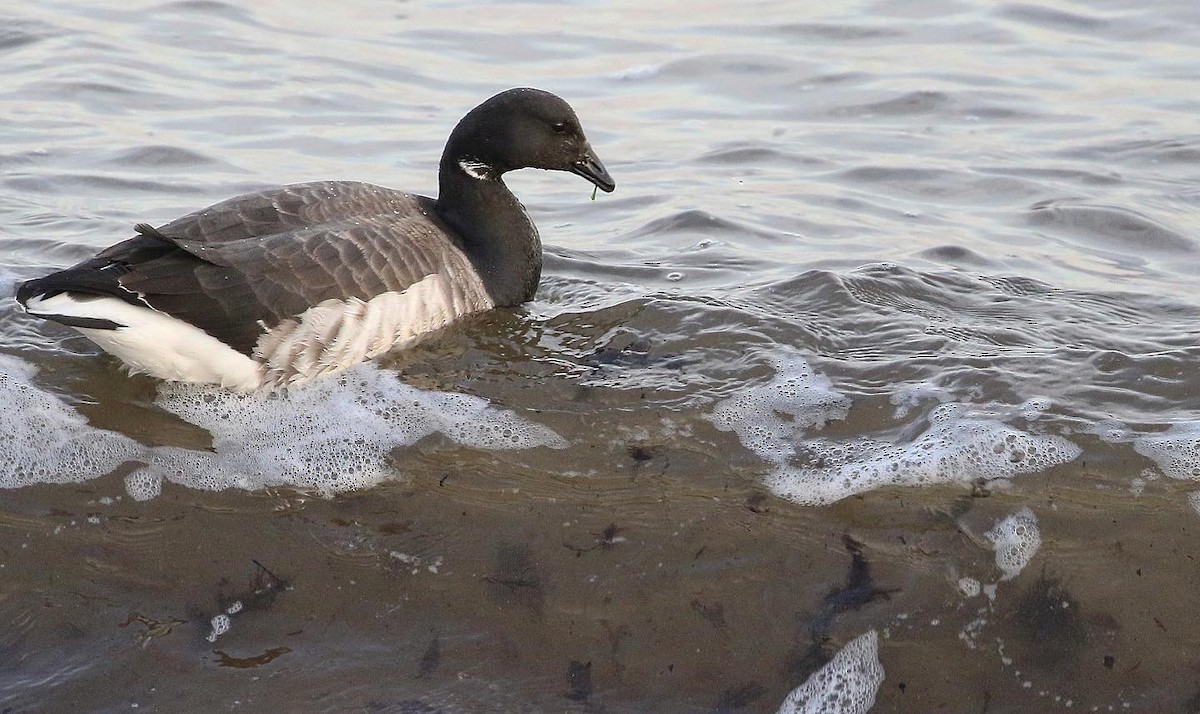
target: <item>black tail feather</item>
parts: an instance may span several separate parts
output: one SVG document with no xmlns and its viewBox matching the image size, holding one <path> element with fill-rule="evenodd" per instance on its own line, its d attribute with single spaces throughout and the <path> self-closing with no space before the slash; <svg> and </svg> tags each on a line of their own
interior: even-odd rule
<svg viewBox="0 0 1200 714">
<path fill-rule="evenodd" d="M 44 277 L 26 281 L 19 286 L 14 297 L 25 308 L 30 299 L 40 296 L 44 299 L 66 292 L 87 295 L 116 297 L 135 305 L 144 305 L 135 293 L 128 291 L 119 284 L 118 278 L 129 270 L 123 266 L 113 264 L 111 268 L 101 269 L 84 264 L 53 273 Z"/>
<path fill-rule="evenodd" d="M 146 223 L 136 223 L 135 230 L 139 235 L 173 245 L 175 243 L 156 228 Z"/>
</svg>

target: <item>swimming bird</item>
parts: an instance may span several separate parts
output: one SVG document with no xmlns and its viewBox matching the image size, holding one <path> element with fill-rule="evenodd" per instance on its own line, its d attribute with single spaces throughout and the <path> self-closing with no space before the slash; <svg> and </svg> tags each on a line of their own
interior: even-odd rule
<svg viewBox="0 0 1200 714">
<path fill-rule="evenodd" d="M 526 167 L 577 173 L 607 193 L 616 185 L 591 147 L 572 108 L 563 99 L 542 90 L 519 88 L 498 93 L 466 114 L 451 133 L 441 158 L 437 199 L 361 182 L 326 181 L 292 184 L 237 196 L 156 227 L 138 223 L 135 237 L 116 244 L 77 265 L 21 284 L 15 297 L 29 314 L 73 327 L 136 372 L 167 380 L 212 383 L 243 392 L 297 385 L 407 345 L 463 316 L 531 300 L 541 279 L 542 251 L 537 228 L 501 178 L 506 172 Z"/>
</svg>

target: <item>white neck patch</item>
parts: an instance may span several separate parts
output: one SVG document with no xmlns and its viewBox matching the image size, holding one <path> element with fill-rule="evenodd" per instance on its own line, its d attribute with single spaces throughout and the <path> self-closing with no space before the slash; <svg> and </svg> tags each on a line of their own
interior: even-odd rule
<svg viewBox="0 0 1200 714">
<path fill-rule="evenodd" d="M 459 160 L 458 164 L 465 173 L 473 178 L 481 180 L 487 179 L 492 173 L 492 167 L 475 159 L 469 158 L 464 158 Z"/>
</svg>

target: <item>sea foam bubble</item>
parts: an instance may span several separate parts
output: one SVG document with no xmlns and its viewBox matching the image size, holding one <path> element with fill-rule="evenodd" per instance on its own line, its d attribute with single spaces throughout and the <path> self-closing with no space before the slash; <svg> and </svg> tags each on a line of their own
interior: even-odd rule
<svg viewBox="0 0 1200 714">
<path fill-rule="evenodd" d="M 1080 448 L 1063 437 L 1021 431 L 990 416 L 973 413 L 967 405 L 951 403 L 937 405 L 928 415 L 929 428 L 911 441 L 896 443 L 868 439 L 836 440 L 803 438 L 805 428 L 823 426 L 827 420 L 846 418 L 850 401 L 834 389 L 829 379 L 813 371 L 802 357 L 790 353 L 773 359 L 776 375 L 772 382 L 752 388 L 719 403 L 708 418 L 720 429 L 736 432 L 743 445 L 776 468 L 766 479 L 767 486 L 777 495 L 802 504 L 820 505 L 886 486 L 921 486 L 942 483 L 1009 478 L 1074 460 L 1082 453 Z M 1049 404 L 1036 410 L 1041 414 Z"/>
<path fill-rule="evenodd" d="M 1133 445 L 1136 451 L 1154 461 L 1167 477 L 1182 480 L 1200 480 L 1200 421 L 1173 423 L 1166 432 L 1140 437 L 1134 440 Z"/>
<path fill-rule="evenodd" d="M 784 468 L 795 455 L 795 445 L 803 429 L 822 427 L 827 421 L 845 419 L 851 402 L 847 397 L 833 390 L 831 381 L 825 376 L 815 372 L 804 358 L 792 351 L 769 356 L 776 374 L 770 382 L 746 389 L 718 403 L 708 419 L 719 429 L 736 433 L 743 445 L 768 462 Z"/>
<path fill-rule="evenodd" d="M 276 394 L 236 394 L 211 386 L 176 383 L 160 384 L 156 405 L 212 433 L 212 451 L 198 451 L 170 446 L 147 447 L 121 434 L 91 427 L 79 412 L 34 384 L 35 367 L 14 356 L 0 354 L 0 428 L 0 488 L 14 488 L 40 483 L 82 481 L 101 476 L 132 460 L 145 465 L 125 476 L 126 491 L 137 501 L 158 497 L 164 479 L 205 491 L 238 488 L 253 490 L 276 486 L 310 489 L 325 495 L 369 487 L 398 476 L 388 460 L 392 451 L 439 431 L 456 444 L 484 450 L 566 447 L 567 442 L 551 430 L 475 396 L 418 389 L 404 384 L 396 375 L 368 362 L 339 376 Z"/>
<path fill-rule="evenodd" d="M 865 714 L 874 704 L 879 688 L 885 677 L 885 672 L 878 658 L 878 636 L 876 630 L 870 630 L 850 642 L 827 663 L 787 696 L 778 710 L 778 714 Z"/>
<path fill-rule="evenodd" d="M 14 356 L 0 354 L 0 402 L 5 406 L 0 411 L 0 488 L 17 488 L 40 483 L 60 483 L 84 481 L 110 472 L 122 463 L 136 456 L 143 449 L 137 442 L 122 435 L 91 427 L 83 416 L 53 395 L 38 388 L 34 382 L 36 367 Z"/>
<path fill-rule="evenodd" d="M 1036 516 L 1028 507 L 1024 507 L 996 523 L 992 529 L 985 534 L 985 538 L 994 546 L 996 564 L 1002 573 L 1001 581 L 1013 579 L 1026 567 L 1040 548 L 1042 542 Z"/>
<path fill-rule="evenodd" d="M 165 447 L 155 449 L 149 460 L 151 467 L 170 481 L 206 490 L 284 486 L 312 489 L 326 495 L 370 487 L 396 475 L 389 465 L 390 452 L 438 431 L 458 444 L 485 450 L 566 447 L 566 442 L 553 431 L 472 395 L 421 390 L 402 383 L 395 373 L 384 371 L 370 362 L 333 377 L 279 393 L 240 394 L 205 385 L 166 383 L 160 386 L 156 405 L 212 433 L 212 453 Z"/>
<path fill-rule="evenodd" d="M 963 405 L 942 405 L 930 414 L 930 428 L 908 443 L 888 443 L 862 439 L 848 442 L 814 440 L 803 445 L 810 461 L 821 463 L 820 467 L 792 467 L 781 469 L 768 478 L 768 487 L 776 494 L 801 503 L 827 504 L 849 496 L 887 486 L 922 486 L 954 482 L 990 481 L 1038 471 L 1073 460 L 1081 454 L 1080 448 L 1062 437 L 1024 432 L 993 419 L 970 416 L 965 410 L 949 409 Z"/>
</svg>

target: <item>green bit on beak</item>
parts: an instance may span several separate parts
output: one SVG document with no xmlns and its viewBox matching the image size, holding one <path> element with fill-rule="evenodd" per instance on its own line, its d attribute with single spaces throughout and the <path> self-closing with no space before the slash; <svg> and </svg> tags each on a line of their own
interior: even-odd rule
<svg viewBox="0 0 1200 714">
<path fill-rule="evenodd" d="M 594 186 L 593 188 L 593 192 L 591 196 L 591 200 L 595 202 L 597 195 L 598 186 Z"/>
</svg>

